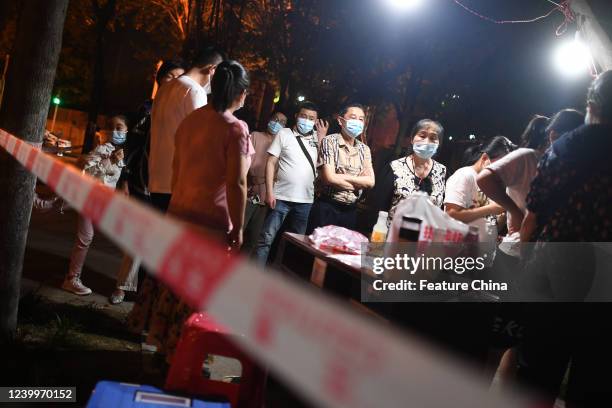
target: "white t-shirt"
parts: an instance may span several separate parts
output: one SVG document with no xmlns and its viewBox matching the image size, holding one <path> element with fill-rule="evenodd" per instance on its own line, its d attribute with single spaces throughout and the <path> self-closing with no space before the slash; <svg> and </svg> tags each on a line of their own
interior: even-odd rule
<svg viewBox="0 0 612 408">
<path fill-rule="evenodd" d="M 313 164 L 317 164 L 318 146 L 316 132 L 308 136 L 300 136 L 299 133 L 288 128 L 284 128 L 277 134 L 269 148 L 268 153 L 279 158 L 279 163 L 278 170 L 274 187 L 274 192 L 276 199 L 292 202 L 301 203 L 312 203 L 314 198 L 314 181 L 315 179 L 311 165 L 309 163 L 296 138 L 301 137 L 304 145 L 311 157 Z"/>
<path fill-rule="evenodd" d="M 476 180 L 477 174 L 471 165 L 459 169 L 447 180 L 446 184 L 444 204 L 454 204 L 466 209 L 473 207 L 478 205 L 478 186 Z M 478 218 L 468 224 L 479 228 L 479 241 L 484 242 L 487 237 L 487 223 L 485 218 Z"/>
<path fill-rule="evenodd" d="M 188 76 L 184 75 L 163 85 L 159 90 L 154 100 L 151 115 L 151 139 L 149 159 L 149 192 L 171 194 L 172 170 L 176 130 L 185 117 L 195 110 L 207 104 L 207 96 L 203 87 Z"/>
<path fill-rule="evenodd" d="M 476 179 L 477 175 L 476 171 L 470 165 L 459 169 L 447 180 L 444 203 L 447 204 L 454 204 L 467 209 L 478 205 L 478 196 L 479 190 Z M 497 225 L 489 223 L 483 216 L 467 224 L 479 228 L 480 256 L 486 257 L 485 265 L 490 266 L 493 262 L 495 254 L 497 235 Z"/>
<path fill-rule="evenodd" d="M 539 156 L 535 150 L 527 148 L 520 148 L 503 157 L 486 168 L 495 173 L 502 181 L 506 186 L 506 193 L 524 213 L 526 209 L 526 198 L 530 189 L 530 185 L 536 173 Z M 520 251 L 519 247 L 520 237 L 518 232 L 504 237 L 499 247 L 505 253 L 512 256 L 520 256 Z M 507 221 L 509 226 L 511 220 L 511 214 L 507 212 Z"/>
</svg>

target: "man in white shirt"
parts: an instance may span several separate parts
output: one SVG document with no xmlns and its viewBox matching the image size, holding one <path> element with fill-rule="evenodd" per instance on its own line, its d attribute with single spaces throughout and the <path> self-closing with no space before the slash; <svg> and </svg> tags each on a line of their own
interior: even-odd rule
<svg viewBox="0 0 612 408">
<path fill-rule="evenodd" d="M 265 174 L 266 194 L 265 202 L 269 208 L 254 253 L 254 257 L 258 263 L 265 266 L 273 241 L 284 222 L 286 226 L 285 231 L 301 234 L 305 233 L 311 206 L 314 198 L 314 181 L 316 177 L 315 163 L 317 163 L 318 149 L 318 141 L 327 134 L 328 123 L 318 119 L 318 108 L 310 102 L 303 102 L 296 116 L 296 124 L 292 129 L 286 128 L 279 131 L 269 148 Z"/>
<path fill-rule="evenodd" d="M 216 67 L 223 59 L 221 54 L 213 48 L 206 48 L 199 53 L 192 62 L 191 67 L 184 75 L 165 84 L 159 89 L 153 104 L 151 116 L 151 141 L 149 159 L 149 188 L 152 204 L 163 212 L 167 210 L 171 196 L 172 167 L 174 154 L 175 134 L 178 127 L 185 117 L 195 110 L 207 104 L 207 93 L 206 88 L 210 88 L 210 81 L 215 71 Z"/>
<path fill-rule="evenodd" d="M 262 132 L 256 131 L 251 134 L 251 139 L 255 150 L 255 154 L 248 173 L 248 196 L 244 222 L 245 228 L 244 237 L 245 235 L 242 251 L 249 254 L 254 248 L 256 244 L 267 213 L 267 208 L 264 201 L 266 197 L 265 175 L 268 156 L 268 150 L 274 138 L 287 124 L 287 117 L 281 112 L 273 112 L 267 124 L 266 130 Z"/>
</svg>

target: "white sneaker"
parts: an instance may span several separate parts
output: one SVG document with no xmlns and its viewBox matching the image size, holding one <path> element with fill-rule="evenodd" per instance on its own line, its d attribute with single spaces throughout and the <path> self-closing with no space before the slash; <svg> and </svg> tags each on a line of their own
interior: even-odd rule
<svg viewBox="0 0 612 408">
<path fill-rule="evenodd" d="M 92 293 L 92 290 L 84 285 L 81 281 L 77 276 L 76 278 L 68 279 L 65 280 L 62 285 L 62 289 L 68 291 L 77 295 L 88 295 Z"/>
</svg>

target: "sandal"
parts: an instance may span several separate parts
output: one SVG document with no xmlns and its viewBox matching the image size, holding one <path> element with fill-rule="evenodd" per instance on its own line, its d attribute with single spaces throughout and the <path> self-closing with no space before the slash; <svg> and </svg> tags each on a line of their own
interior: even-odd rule
<svg viewBox="0 0 612 408">
<path fill-rule="evenodd" d="M 124 291 L 120 289 L 116 289 L 111 295 L 109 299 L 110 303 L 114 305 L 122 303 L 125 297 L 125 293 Z"/>
</svg>

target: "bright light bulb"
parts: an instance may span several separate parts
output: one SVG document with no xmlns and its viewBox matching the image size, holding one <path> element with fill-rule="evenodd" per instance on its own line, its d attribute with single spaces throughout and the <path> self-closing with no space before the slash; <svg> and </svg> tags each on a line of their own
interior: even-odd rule
<svg viewBox="0 0 612 408">
<path fill-rule="evenodd" d="M 574 39 L 574 40 L 561 44 L 556 50 L 554 58 L 555 64 L 558 70 L 564 75 L 572 77 L 576 77 L 587 73 L 591 64 L 591 55 L 588 47 L 583 42 L 578 39 Z"/>
<path fill-rule="evenodd" d="M 422 0 L 386 0 L 387 4 L 391 7 L 404 10 L 412 8 L 420 4 Z"/>
<path fill-rule="evenodd" d="M 300 94 L 297 98 L 297 99 L 299 102 L 303 102 L 305 99 L 305 97 L 301 95 Z"/>
</svg>

